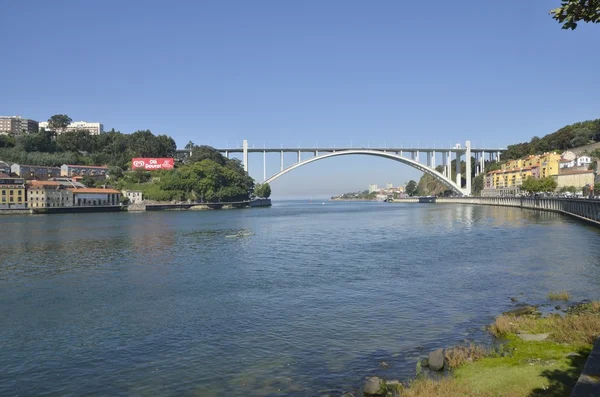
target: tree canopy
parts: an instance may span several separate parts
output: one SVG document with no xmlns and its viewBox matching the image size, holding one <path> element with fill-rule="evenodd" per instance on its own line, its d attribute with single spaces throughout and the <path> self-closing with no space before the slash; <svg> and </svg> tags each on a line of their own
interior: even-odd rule
<svg viewBox="0 0 600 397">
<path fill-rule="evenodd" d="M 552 18 L 563 24 L 562 28 L 574 30 L 577 26 L 577 23 L 581 21 L 585 22 L 598 23 L 600 22 L 600 0 L 561 0 L 561 6 L 550 11 Z"/>
<path fill-rule="evenodd" d="M 557 187 L 557 182 L 551 177 L 540 178 L 536 178 L 529 176 L 522 184 L 521 189 L 528 192 L 532 193 L 545 192 L 554 192 Z"/>
<path fill-rule="evenodd" d="M 413 196 L 417 190 L 417 185 L 416 181 L 412 180 L 411 180 L 406 184 L 405 189 L 405 193 L 409 195 L 409 196 Z"/>
<path fill-rule="evenodd" d="M 62 132 L 66 131 L 67 127 L 72 123 L 72 119 L 68 116 L 64 114 L 59 114 L 51 116 L 48 120 L 48 126 L 49 130 L 54 131 Z"/>
<path fill-rule="evenodd" d="M 268 183 L 265 183 L 256 185 L 254 190 L 254 194 L 258 197 L 263 198 L 269 198 L 271 194 L 271 188 L 269 184 Z"/>
</svg>

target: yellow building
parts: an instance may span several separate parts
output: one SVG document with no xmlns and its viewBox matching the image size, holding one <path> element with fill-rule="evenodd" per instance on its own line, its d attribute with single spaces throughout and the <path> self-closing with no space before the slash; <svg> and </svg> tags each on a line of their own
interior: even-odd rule
<svg viewBox="0 0 600 397">
<path fill-rule="evenodd" d="M 545 153 L 541 155 L 531 155 L 522 159 L 510 160 L 502 165 L 502 169 L 488 173 L 486 180 L 486 188 L 493 188 L 497 189 L 519 187 L 530 176 L 535 178 L 555 176 L 559 174 L 561 155 L 556 153 Z"/>
<path fill-rule="evenodd" d="M 24 181 L 22 178 L 1 177 L 0 180 L 0 208 L 26 208 L 26 191 Z"/>
<path fill-rule="evenodd" d="M 560 166 L 561 155 L 556 153 L 545 153 L 544 155 L 540 156 L 539 160 L 540 172 L 540 177 L 547 177 L 554 176 L 558 175 Z"/>
</svg>

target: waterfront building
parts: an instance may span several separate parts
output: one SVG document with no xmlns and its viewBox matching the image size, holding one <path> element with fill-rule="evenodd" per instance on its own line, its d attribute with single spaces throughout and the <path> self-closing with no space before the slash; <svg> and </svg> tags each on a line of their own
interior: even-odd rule
<svg viewBox="0 0 600 397">
<path fill-rule="evenodd" d="M 47 180 L 54 177 L 60 176 L 61 172 L 61 167 L 52 167 L 29 165 L 13 164 L 10 168 L 11 173 L 23 178 L 26 180 Z"/>
<path fill-rule="evenodd" d="M 27 200 L 29 208 L 44 208 L 67 207 L 73 207 L 73 196 L 72 192 L 59 182 L 55 181 L 30 181 L 27 191 Z"/>
<path fill-rule="evenodd" d="M 377 185 L 378 184 L 370 184 L 369 187 L 369 193 L 375 192 L 379 190 L 379 189 Z"/>
<path fill-rule="evenodd" d="M 67 164 L 61 166 L 61 176 L 69 177 L 82 176 L 89 176 L 95 179 L 106 179 L 108 172 L 108 167 L 104 166 L 95 166 L 73 165 L 65 165 Z"/>
<path fill-rule="evenodd" d="M 104 133 L 103 123 L 95 122 L 76 121 L 69 124 L 64 132 L 82 131 L 86 131 L 92 135 L 98 135 Z M 50 130 L 48 126 L 48 122 L 39 122 L 39 128 L 43 128 L 47 130 Z M 61 131 L 57 131 L 57 133 L 61 133 Z"/>
<path fill-rule="evenodd" d="M 94 188 L 71 188 L 70 190 L 73 195 L 73 206 L 109 206 L 120 205 L 121 192 L 112 189 Z"/>
<path fill-rule="evenodd" d="M 0 116 L 0 134 L 10 134 L 17 135 L 31 133 L 37 133 L 39 130 L 39 123 L 34 120 L 23 118 L 20 116 Z"/>
<path fill-rule="evenodd" d="M 545 153 L 541 155 L 531 155 L 522 159 L 510 160 L 504 163 L 501 169 L 490 172 L 486 174 L 484 190 L 496 189 L 503 189 L 508 193 L 518 191 L 523 182 L 529 177 L 537 178 L 558 176 L 561 165 L 561 155 L 554 153 Z M 489 192 L 491 195 L 495 195 Z"/>
<path fill-rule="evenodd" d="M 561 172 L 556 178 L 558 188 L 565 187 L 574 186 L 578 188 L 582 188 L 587 185 L 594 186 L 594 170 L 588 170 L 565 169 L 566 170 L 561 170 Z"/>
<path fill-rule="evenodd" d="M 26 208 L 26 192 L 24 180 L 23 178 L 17 178 L 7 177 L 3 175 L 0 179 L 0 208 L 4 209 L 9 208 Z"/>
<path fill-rule="evenodd" d="M 129 202 L 129 204 L 134 204 L 141 203 L 143 200 L 143 194 L 141 191 L 131 190 L 123 190 L 122 192 L 123 196 L 127 198 Z"/>
</svg>

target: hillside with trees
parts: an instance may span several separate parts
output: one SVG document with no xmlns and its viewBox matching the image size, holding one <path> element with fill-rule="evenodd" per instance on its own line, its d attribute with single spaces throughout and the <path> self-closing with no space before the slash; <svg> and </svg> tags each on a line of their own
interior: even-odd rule
<svg viewBox="0 0 600 397">
<path fill-rule="evenodd" d="M 140 130 L 128 135 L 114 130 L 94 136 L 86 131 L 66 131 L 67 127 L 72 121 L 67 115 L 54 115 L 48 121 L 52 131 L 42 130 L 38 133 L 15 136 L 7 135 L 0 135 L 0 161 L 30 165 L 57 166 L 64 164 L 95 165 L 109 166 L 109 184 L 119 189 L 142 190 L 146 199 L 160 201 L 181 201 L 188 200 L 204 202 L 227 202 L 248 200 L 254 189 L 254 181 L 247 173 L 238 159 L 228 159 L 210 146 L 197 146 L 190 142 L 186 147 L 192 150 L 192 155 L 181 162 L 176 163 L 173 170 L 146 171 L 142 170 L 128 171 L 133 157 L 174 157 L 176 149 L 176 142 L 168 135 L 154 135 L 150 130 Z M 266 184 L 259 187 L 258 193 L 263 197 L 271 196 L 270 185 Z M 91 178 L 84 178 L 83 182 L 86 186 L 103 185 L 108 181 L 95 181 Z M 54 131 L 62 132 L 57 135 Z"/>
<path fill-rule="evenodd" d="M 531 155 L 540 154 L 553 151 L 562 152 L 597 142 L 600 142 L 600 119 L 596 119 L 576 123 L 565 126 L 556 131 L 541 138 L 534 136 L 530 141 L 507 146 L 507 151 L 503 153 L 502 160 L 509 160 L 521 158 Z M 417 192 L 418 195 L 436 195 L 441 196 L 451 194 L 447 186 L 438 181 L 432 176 L 424 174 L 419 181 Z M 484 187 L 484 173 L 473 179 L 472 187 L 473 195 L 478 195 Z M 501 168 L 501 163 L 491 162 L 486 162 L 485 169 L 485 173 Z M 461 160 L 461 175 L 466 175 L 466 163 Z M 451 166 L 452 180 L 455 180 L 455 160 L 453 160 Z M 471 162 L 472 167 L 471 171 L 471 175 L 475 175 L 476 163 L 474 157 Z M 436 171 L 441 172 L 442 168 L 438 166 Z"/>
</svg>

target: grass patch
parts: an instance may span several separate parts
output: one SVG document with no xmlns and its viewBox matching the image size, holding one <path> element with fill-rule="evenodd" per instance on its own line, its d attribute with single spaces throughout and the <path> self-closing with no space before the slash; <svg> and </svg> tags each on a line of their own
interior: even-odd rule
<svg viewBox="0 0 600 397">
<path fill-rule="evenodd" d="M 565 316 L 561 316 L 556 314 L 543 318 L 537 318 L 530 316 L 524 316 L 502 315 L 496 318 L 495 322 L 489 327 L 489 331 L 496 337 L 501 338 L 521 332 L 537 334 L 538 333 L 546 333 L 550 334 L 550 339 L 556 342 L 571 344 L 575 346 L 592 345 L 600 333 L 600 302 L 593 302 L 583 305 L 579 305 L 574 313 L 569 313 Z"/>
<path fill-rule="evenodd" d="M 547 296 L 548 299 L 551 300 L 559 300 L 568 301 L 570 297 L 569 293 L 566 291 L 563 291 L 559 292 L 550 292 Z"/>
<path fill-rule="evenodd" d="M 591 346 L 583 347 L 575 351 L 572 346 L 551 341 L 537 342 L 525 342 L 512 335 L 507 340 L 506 351 L 512 352 L 505 356 L 488 356 L 459 367 L 449 376 L 441 380 L 434 380 L 427 378 L 420 378 L 412 382 L 402 395 L 408 397 L 460 397 L 465 396 L 500 397 L 568 396 L 584 365 Z"/>
<path fill-rule="evenodd" d="M 450 368 L 454 368 L 449 376 L 439 380 L 424 377 L 416 378 L 402 394 L 406 397 L 461 397 L 465 396 L 496 397 L 516 397 L 569 396 L 584 366 L 593 344 L 600 333 L 600 302 L 587 302 L 570 308 L 565 316 L 553 315 L 543 318 L 530 315 L 521 316 L 500 315 L 488 329 L 495 336 L 503 339 L 506 343 L 500 353 L 493 354 L 485 349 L 474 345 L 457 346 L 446 351 L 445 356 Z M 549 333 L 549 339 L 545 341 L 523 341 L 516 335 L 521 332 L 528 333 Z"/>
<path fill-rule="evenodd" d="M 471 343 L 467 345 L 461 345 L 450 348 L 445 350 L 445 359 L 450 369 L 454 369 L 465 364 L 475 361 L 490 355 L 490 351 L 484 347 Z"/>
</svg>

